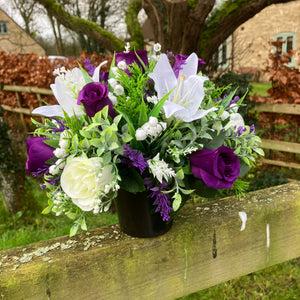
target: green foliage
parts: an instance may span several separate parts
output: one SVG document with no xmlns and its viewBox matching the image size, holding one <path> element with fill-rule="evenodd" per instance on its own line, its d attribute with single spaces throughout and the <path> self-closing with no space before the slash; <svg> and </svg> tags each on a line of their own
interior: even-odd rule
<svg viewBox="0 0 300 300">
<path fill-rule="evenodd" d="M 233 90 L 237 89 L 235 94 L 241 98 L 244 96 L 243 103 L 244 106 L 238 111 L 242 116 L 247 124 L 253 123 L 255 121 L 249 118 L 249 111 L 253 108 L 255 104 L 250 100 L 249 95 L 253 89 L 252 83 L 250 83 L 251 76 L 244 74 L 236 74 L 232 72 L 224 73 L 221 77 L 216 78 L 215 83 L 218 87 L 227 86 L 227 89 L 223 90 L 223 95 L 227 95 Z"/>
</svg>

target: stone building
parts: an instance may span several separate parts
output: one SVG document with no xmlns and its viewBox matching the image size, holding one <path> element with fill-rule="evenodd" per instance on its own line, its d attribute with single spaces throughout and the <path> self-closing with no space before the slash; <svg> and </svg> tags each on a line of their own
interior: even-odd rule
<svg viewBox="0 0 300 300">
<path fill-rule="evenodd" d="M 259 13 L 240 26 L 220 47 L 216 58 L 220 65 L 220 69 L 228 69 L 238 73 L 248 73 L 254 75 L 253 80 L 258 81 L 268 81 L 268 76 L 261 71 L 265 68 L 268 58 L 268 54 L 277 50 L 269 44 L 272 41 L 279 39 L 284 42 L 282 51 L 287 52 L 291 49 L 297 52 L 292 58 L 288 66 L 299 68 L 300 64 L 300 1 L 293 1 L 287 3 L 268 6 Z"/>
<path fill-rule="evenodd" d="M 0 51 L 15 53 L 25 54 L 34 53 L 40 55 L 45 55 L 45 51 L 43 47 L 39 44 L 29 35 L 16 23 L 0 8 Z"/>
</svg>

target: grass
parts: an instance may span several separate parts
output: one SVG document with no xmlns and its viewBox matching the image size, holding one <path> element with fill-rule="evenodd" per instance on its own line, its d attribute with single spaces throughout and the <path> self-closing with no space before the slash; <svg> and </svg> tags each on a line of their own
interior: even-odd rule
<svg viewBox="0 0 300 300">
<path fill-rule="evenodd" d="M 270 87 L 271 89 L 271 84 L 269 83 L 258 83 L 254 82 L 250 84 L 253 86 L 253 90 L 251 91 L 251 95 L 254 95 L 255 93 L 262 96 L 267 96 L 267 91 Z"/>
<path fill-rule="evenodd" d="M 19 212 L 13 216 L 8 215 L 0 195 L 0 251 L 2 250 L 20 246 L 69 234 L 69 231 L 72 225 L 72 221 L 64 217 L 57 217 L 53 215 L 41 215 L 42 209 L 46 206 L 47 200 L 46 193 L 39 188 L 39 183 L 34 179 L 28 176 L 27 181 L 26 188 L 31 190 L 33 193 L 33 202 L 36 207 L 36 211 L 31 211 Z M 102 217 L 92 216 L 88 218 L 88 225 L 90 229 L 103 226 L 118 223 L 117 215 L 107 213 L 100 216 Z"/>
</svg>

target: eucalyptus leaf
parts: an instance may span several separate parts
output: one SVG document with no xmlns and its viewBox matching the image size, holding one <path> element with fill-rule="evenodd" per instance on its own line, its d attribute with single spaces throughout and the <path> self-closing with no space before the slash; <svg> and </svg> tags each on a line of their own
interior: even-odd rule
<svg viewBox="0 0 300 300">
<path fill-rule="evenodd" d="M 74 224 L 71 228 L 69 234 L 70 237 L 74 236 L 77 232 L 79 227 L 79 224 L 78 223 L 74 223 Z"/>
</svg>

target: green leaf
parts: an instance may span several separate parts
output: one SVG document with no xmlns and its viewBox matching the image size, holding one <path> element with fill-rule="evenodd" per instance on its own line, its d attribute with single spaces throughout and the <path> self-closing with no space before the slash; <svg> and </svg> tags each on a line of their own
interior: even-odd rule
<svg viewBox="0 0 300 300">
<path fill-rule="evenodd" d="M 163 97 L 161 99 L 154 107 L 151 112 L 150 111 L 149 117 L 152 116 L 157 118 L 165 102 L 168 98 L 171 93 L 172 93 L 175 88 L 175 87 L 170 91 Z"/>
<path fill-rule="evenodd" d="M 144 101 L 143 100 L 141 101 L 140 110 L 138 124 L 139 128 L 140 127 L 146 123 L 148 121 L 147 112 L 146 106 Z"/>
<path fill-rule="evenodd" d="M 126 121 L 127 122 L 130 135 L 134 137 L 135 135 L 135 129 L 133 124 L 129 116 L 123 112 L 119 111 L 121 110 L 115 109 L 119 114 L 123 114 L 122 115 Z"/>
<path fill-rule="evenodd" d="M 70 237 L 74 236 L 77 232 L 78 230 L 79 225 L 77 222 L 75 223 L 74 224 L 71 228 L 69 234 Z"/>
<path fill-rule="evenodd" d="M 41 213 L 44 214 L 49 214 L 51 212 L 51 208 L 52 207 L 48 206 L 44 209 L 43 210 Z"/>
<path fill-rule="evenodd" d="M 59 140 L 57 139 L 50 139 L 48 140 L 43 140 L 43 142 L 49 146 L 54 148 L 58 148 L 59 146 Z"/>
<path fill-rule="evenodd" d="M 79 132 L 82 137 L 89 139 L 91 138 L 91 133 L 85 130 L 80 130 Z"/>
<path fill-rule="evenodd" d="M 67 212 L 66 215 L 69 219 L 74 220 L 78 215 L 78 214 L 70 212 Z"/>
<path fill-rule="evenodd" d="M 102 156 L 103 160 L 103 164 L 105 165 L 109 165 L 107 164 L 111 163 L 111 152 L 107 152 Z"/>
<path fill-rule="evenodd" d="M 257 153 L 262 156 L 264 156 L 264 151 L 260 148 L 253 148 L 253 150 Z"/>
<path fill-rule="evenodd" d="M 181 195 L 176 193 L 173 198 L 175 198 L 172 204 L 172 209 L 173 207 L 174 212 L 178 210 L 180 207 L 182 199 L 181 200 Z"/>
<path fill-rule="evenodd" d="M 75 134 L 72 139 L 72 146 L 76 151 L 78 147 L 78 136 L 79 135 Z"/>
<path fill-rule="evenodd" d="M 87 84 L 95 81 L 93 81 L 93 80 L 84 68 L 82 68 L 82 66 L 78 63 L 80 69 L 83 75 L 84 79 L 86 83 Z"/>
<path fill-rule="evenodd" d="M 97 148 L 101 148 L 104 147 L 102 140 L 98 138 L 93 138 L 95 139 L 90 140 L 90 144 L 95 147 Z"/>
<path fill-rule="evenodd" d="M 226 98 L 221 101 L 222 106 L 225 108 L 227 107 L 234 96 L 238 88 L 236 88 L 233 92 L 229 94 Z"/>
<path fill-rule="evenodd" d="M 81 229 L 85 231 L 87 230 L 87 227 L 85 218 L 84 216 L 81 220 L 80 226 L 81 224 Z"/>
</svg>

